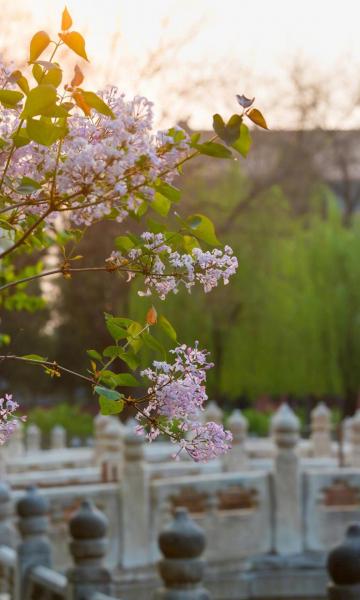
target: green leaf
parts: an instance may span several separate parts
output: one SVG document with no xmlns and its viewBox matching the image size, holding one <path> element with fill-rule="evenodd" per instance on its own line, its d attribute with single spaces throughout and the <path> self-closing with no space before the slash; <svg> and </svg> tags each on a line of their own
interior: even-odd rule
<svg viewBox="0 0 360 600">
<path fill-rule="evenodd" d="M 136 246 L 129 236 L 119 236 L 115 238 L 115 245 L 118 250 L 121 251 L 127 252 Z"/>
<path fill-rule="evenodd" d="M 240 129 L 242 121 L 242 117 L 236 114 L 234 114 L 229 120 L 226 125 L 225 134 L 223 139 L 229 146 L 236 142 L 240 135 Z"/>
<path fill-rule="evenodd" d="M 191 145 L 195 145 L 199 142 L 201 135 L 200 131 L 192 134 L 190 139 L 191 143 Z"/>
<path fill-rule="evenodd" d="M 55 67 L 47 72 L 44 76 L 42 80 L 42 84 L 50 84 L 57 88 L 60 84 L 62 80 L 62 71 L 60 67 Z"/>
<path fill-rule="evenodd" d="M 166 231 L 166 226 L 163 224 L 159 223 L 156 221 L 150 218 L 148 218 L 147 221 L 147 229 L 153 233 L 162 233 Z"/>
<path fill-rule="evenodd" d="M 177 341 L 177 334 L 174 328 L 167 318 L 165 316 L 161 315 L 158 319 L 158 323 L 162 328 L 164 331 L 172 340 Z"/>
<path fill-rule="evenodd" d="M 94 92 L 88 91 L 80 90 L 87 105 L 94 109 L 99 113 L 112 118 L 115 119 L 115 115 L 108 105 L 98 96 Z"/>
<path fill-rule="evenodd" d="M 232 146 L 235 150 L 241 154 L 245 159 L 249 151 L 252 143 L 252 139 L 250 134 L 249 129 L 243 122 L 240 129 L 240 136 Z"/>
<path fill-rule="evenodd" d="M 221 144 L 213 142 L 206 142 L 201 144 L 196 144 L 194 147 L 202 154 L 214 157 L 226 159 L 232 158 L 232 154 L 230 150 Z"/>
<path fill-rule="evenodd" d="M 187 218 L 187 222 L 192 230 L 194 230 L 196 237 L 204 241 L 210 245 L 214 246 L 220 244 L 219 240 L 217 239 L 214 226 L 212 222 L 209 218 L 204 215 L 200 214 L 196 214 Z"/>
<path fill-rule="evenodd" d="M 139 381 L 132 375 L 129 373 L 120 373 L 122 374 L 117 374 L 115 378 L 117 387 L 118 386 L 129 387 L 135 387 L 140 385 Z"/>
<path fill-rule="evenodd" d="M 164 358 L 166 358 L 166 351 L 162 344 L 155 338 L 154 338 L 150 333 L 143 334 L 142 339 L 145 345 L 151 349 L 156 351 L 160 353 L 163 357 Z"/>
<path fill-rule="evenodd" d="M 17 192 L 24 194 L 31 194 L 41 188 L 41 184 L 40 184 L 36 181 L 28 177 L 23 177 L 21 180 L 19 187 L 17 188 Z"/>
<path fill-rule="evenodd" d="M 10 79 L 15 82 L 17 83 L 17 84 L 23 92 L 27 95 L 29 91 L 29 85 L 27 80 L 19 70 L 16 70 L 11 74 Z"/>
<path fill-rule="evenodd" d="M 50 44 L 51 40 L 48 34 L 44 31 L 38 31 L 32 38 L 30 44 L 30 53 L 29 62 L 32 63 L 37 59 L 48 46 Z"/>
<path fill-rule="evenodd" d="M 127 329 L 124 328 L 115 321 L 115 319 L 107 319 L 106 322 L 106 326 L 112 338 L 116 341 L 120 340 L 121 339 L 125 339 L 128 335 Z"/>
<path fill-rule="evenodd" d="M 151 206 L 153 210 L 165 218 L 168 214 L 169 210 L 171 206 L 171 201 L 166 197 L 162 194 L 158 192 L 155 192 L 154 198 L 151 202 Z"/>
<path fill-rule="evenodd" d="M 98 361 L 102 361 L 102 357 L 98 351 L 91 349 L 86 351 L 89 357 L 93 359 Z"/>
<path fill-rule="evenodd" d="M 32 69 L 32 73 L 34 78 L 37 82 L 38 84 L 41 82 L 43 75 L 43 70 L 39 64 L 35 63 Z"/>
<path fill-rule="evenodd" d="M 46 358 L 40 355 L 34 354 L 26 354 L 28 355 L 23 355 L 22 358 L 31 360 L 41 362 L 43 362 L 47 360 Z"/>
<path fill-rule="evenodd" d="M 30 143 L 30 139 L 27 133 L 25 128 L 21 128 L 19 132 L 14 132 L 11 136 L 13 140 L 16 147 L 21 147 L 26 145 Z"/>
<path fill-rule="evenodd" d="M 137 359 L 133 353 L 129 351 L 127 352 L 122 348 L 118 346 L 109 346 L 103 350 L 103 355 L 106 357 L 111 357 L 109 358 L 117 357 L 126 363 L 130 369 L 134 370 L 138 368 L 139 363 Z"/>
<path fill-rule="evenodd" d="M 192 236 L 188 235 L 184 235 L 183 238 L 183 246 L 186 252 L 191 254 L 193 249 L 195 248 L 199 248 L 199 242 Z"/>
<path fill-rule="evenodd" d="M 94 390 L 97 394 L 102 396 L 110 400 L 117 400 L 123 397 L 124 396 L 115 390 L 112 390 L 102 386 L 96 386 L 95 385 Z"/>
<path fill-rule="evenodd" d="M 179 189 L 165 182 L 161 181 L 157 184 L 155 188 L 157 192 L 158 192 L 167 198 L 172 202 L 179 202 L 181 197 L 181 193 Z"/>
<path fill-rule="evenodd" d="M 59 33 L 60 39 L 72 50 L 77 54 L 83 58 L 88 61 L 88 58 L 86 52 L 85 45 L 85 41 L 83 37 L 79 32 L 73 31 L 74 32 Z"/>
<path fill-rule="evenodd" d="M 128 331 L 128 336 L 127 338 L 128 342 L 135 354 L 140 350 L 143 344 L 141 337 L 139 337 L 140 332 L 142 331 L 143 327 L 140 323 L 136 322 L 133 322 L 128 328 L 127 333 Z"/>
<path fill-rule="evenodd" d="M 120 399 L 116 401 L 107 398 L 103 396 L 99 396 L 99 402 L 100 410 L 101 414 L 107 416 L 112 415 L 119 414 L 123 411 L 124 407 L 124 401 Z"/>
<path fill-rule="evenodd" d="M 47 122 L 41 119 L 37 120 L 30 118 L 27 121 L 26 131 L 30 139 L 42 145 L 46 146 L 50 146 L 58 140 L 62 138 L 66 135 L 68 131 L 67 127 L 60 127 L 55 125 L 50 122 Z"/>
<path fill-rule="evenodd" d="M 218 114 L 213 115 L 213 127 L 215 132 L 226 144 L 231 145 L 237 140 L 240 134 L 240 128 L 242 121 L 242 117 L 234 113 L 225 126 L 224 119 Z"/>
<path fill-rule="evenodd" d="M 35 116 L 43 114 L 44 109 L 48 108 L 52 105 L 56 103 L 57 95 L 56 89 L 54 86 L 47 84 L 41 84 L 31 90 L 30 91 L 26 99 L 25 105 L 20 118 L 26 118 Z"/>
<path fill-rule="evenodd" d="M 68 109 L 63 105 L 61 105 L 55 104 L 43 110 L 43 116 L 54 118 L 59 118 L 66 119 L 69 115 Z"/>
<path fill-rule="evenodd" d="M 215 114 L 214 116 L 213 114 L 213 129 L 220 139 L 223 139 L 226 129 L 225 123 L 223 119 L 219 114 Z"/>
<path fill-rule="evenodd" d="M 20 92 L 12 90 L 0 90 L 0 101 L 5 107 L 10 108 L 15 107 L 18 103 L 24 96 L 24 94 Z"/>
</svg>

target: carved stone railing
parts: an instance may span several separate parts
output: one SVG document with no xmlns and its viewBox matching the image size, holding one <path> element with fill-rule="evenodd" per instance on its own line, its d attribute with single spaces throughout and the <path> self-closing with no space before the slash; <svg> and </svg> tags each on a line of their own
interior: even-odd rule
<svg viewBox="0 0 360 600">
<path fill-rule="evenodd" d="M 48 538 L 48 515 L 49 505 L 45 498 L 41 496 L 35 488 L 30 488 L 17 503 L 16 508 L 18 519 L 17 524 L 21 538 L 15 551 L 8 546 L 0 546 L 0 593 L 6 593 L 11 600 L 89 600 L 93 599 L 101 600 L 111 600 L 112 584 L 110 572 L 102 565 L 106 551 L 107 543 L 106 533 L 107 519 L 92 503 L 85 501 L 69 521 L 70 538 L 70 550 L 74 564 L 64 575 L 52 570 L 51 545 Z M 0 498 L 0 514 L 7 514 L 3 506 L 9 499 L 4 493 Z M 6 531 L 3 518 L 0 527 L 0 542 L 2 532 Z"/>
<path fill-rule="evenodd" d="M 0 594 L 10 594 L 14 588 L 15 579 L 16 561 L 16 552 L 11 548 L 7 546 L 0 546 Z"/>
<path fill-rule="evenodd" d="M 28 579 L 26 589 L 26 600 L 66 600 L 67 581 L 67 577 L 47 567 L 39 565 L 31 570 Z"/>
</svg>

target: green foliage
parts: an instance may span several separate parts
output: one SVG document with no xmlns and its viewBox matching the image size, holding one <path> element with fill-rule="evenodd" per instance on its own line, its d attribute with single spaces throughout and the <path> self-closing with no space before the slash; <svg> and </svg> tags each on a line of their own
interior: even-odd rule
<svg viewBox="0 0 360 600">
<path fill-rule="evenodd" d="M 267 437 L 269 434 L 270 426 L 271 414 L 261 412 L 255 409 L 249 408 L 242 411 L 244 416 L 248 421 L 249 433 L 260 437 Z"/>
<path fill-rule="evenodd" d="M 35 424 L 40 428 L 43 433 L 48 434 L 55 425 L 60 425 L 64 427 L 68 433 L 69 437 L 76 436 L 83 438 L 90 437 L 93 433 L 93 417 L 88 413 L 83 411 L 80 407 L 70 405 L 65 403 L 61 403 L 51 408 L 44 408 L 36 407 L 27 412 L 27 426 L 31 424 Z"/>
</svg>

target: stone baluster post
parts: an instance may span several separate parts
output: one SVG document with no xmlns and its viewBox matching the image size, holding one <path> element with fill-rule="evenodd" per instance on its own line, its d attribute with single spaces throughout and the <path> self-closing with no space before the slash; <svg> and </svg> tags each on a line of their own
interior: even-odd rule
<svg viewBox="0 0 360 600">
<path fill-rule="evenodd" d="M 113 417 L 109 416 L 102 415 L 99 413 L 94 420 L 94 458 L 95 464 L 100 465 L 102 464 L 103 456 L 106 451 L 106 439 L 105 430 L 111 421 Z"/>
<path fill-rule="evenodd" d="M 84 600 L 90 597 L 93 593 L 97 592 L 110 595 L 112 591 L 111 576 L 108 570 L 102 564 L 107 548 L 106 532 L 108 525 L 108 521 L 104 514 L 98 510 L 90 501 L 84 501 L 79 509 L 72 517 L 69 524 L 71 538 L 70 549 L 75 565 L 67 571 L 67 600 Z"/>
<path fill-rule="evenodd" d="M 248 428 L 248 422 L 240 410 L 236 409 L 232 413 L 227 423 L 227 429 L 229 429 L 233 436 L 232 447 L 231 451 L 225 454 L 223 458 L 223 462 L 225 470 L 230 471 L 241 471 L 247 468 L 248 463 L 245 445 Z"/>
<path fill-rule="evenodd" d="M 299 437 L 299 420 L 289 406 L 284 402 L 275 414 L 272 420 L 272 429 L 277 450 L 275 460 L 273 477 L 275 498 L 274 507 L 274 550 L 281 555 L 288 555 L 300 552 L 302 548 L 301 503 L 300 475 L 299 470 L 299 460 L 295 452 Z"/>
<path fill-rule="evenodd" d="M 35 424 L 30 424 L 26 430 L 26 446 L 27 452 L 37 452 L 41 450 L 41 431 L 39 427 Z"/>
<path fill-rule="evenodd" d="M 51 567 L 51 547 L 47 536 L 48 530 L 48 515 L 49 506 L 46 499 L 39 495 L 35 487 L 30 487 L 22 498 L 17 503 L 16 509 L 19 518 L 18 525 L 22 540 L 18 546 L 17 551 L 17 560 L 15 590 L 15 600 L 23 600 L 27 597 L 26 594 L 27 576 L 30 570 L 39 565 Z"/>
<path fill-rule="evenodd" d="M 351 435 L 352 449 L 351 462 L 352 466 L 356 467 L 360 467 L 360 409 L 358 409 L 354 416 L 352 420 L 352 428 Z"/>
<path fill-rule="evenodd" d="M 209 600 L 210 596 L 202 585 L 205 563 L 200 557 L 205 547 L 205 536 L 203 530 L 190 518 L 186 509 L 178 508 L 175 513 L 175 517 L 172 523 L 159 534 L 159 546 L 164 557 L 159 563 L 159 571 L 164 584 L 163 588 L 156 591 L 154 595 L 154 600 Z"/>
<path fill-rule="evenodd" d="M 348 527 L 345 539 L 341 544 L 336 547 L 329 553 L 327 563 L 327 568 L 331 581 L 328 586 L 327 595 L 328 600 L 359 600 L 360 596 L 360 524 L 353 524 Z"/>
<path fill-rule="evenodd" d="M 203 418 L 204 422 L 214 422 L 220 424 L 224 423 L 223 422 L 223 412 L 222 410 L 215 401 L 210 401 L 206 403 L 205 408 L 203 414 Z"/>
<path fill-rule="evenodd" d="M 103 430 L 103 442 L 102 461 L 101 465 L 102 469 L 102 480 L 106 482 L 111 482 L 118 481 L 122 478 L 124 457 L 123 459 L 124 440 L 123 440 L 125 428 L 120 421 L 120 420 L 115 417 L 111 419 Z"/>
<path fill-rule="evenodd" d="M 351 443 L 352 433 L 352 429 L 353 417 L 346 417 L 342 422 L 342 430 L 343 442 L 346 444 Z"/>
<path fill-rule="evenodd" d="M 11 492 L 9 487 L 6 483 L 1 481 L 0 484 L 0 545 L 3 545 L 13 547 L 15 544 L 15 531 L 11 521 L 11 517 L 13 512 L 11 497 Z"/>
<path fill-rule="evenodd" d="M 314 409 L 311 414 L 311 436 L 313 456 L 320 458 L 331 457 L 331 412 L 324 402 L 320 402 Z"/>
<path fill-rule="evenodd" d="M 122 505 L 123 558 L 121 563 L 125 567 L 135 567 L 148 564 L 150 557 L 150 495 L 149 482 L 145 466 L 144 453 L 144 439 L 135 432 L 136 421 L 132 420 L 127 423 L 124 439 L 124 474 L 121 487 Z"/>
<path fill-rule="evenodd" d="M 67 435 L 66 430 L 62 425 L 57 425 L 51 430 L 50 439 L 50 445 L 51 449 L 55 450 L 59 450 L 67 448 Z"/>
<path fill-rule="evenodd" d="M 22 424 L 23 423 L 19 423 L 17 427 L 7 443 L 7 448 L 8 452 L 7 455 L 12 458 L 18 457 L 24 455 L 24 428 Z"/>
</svg>

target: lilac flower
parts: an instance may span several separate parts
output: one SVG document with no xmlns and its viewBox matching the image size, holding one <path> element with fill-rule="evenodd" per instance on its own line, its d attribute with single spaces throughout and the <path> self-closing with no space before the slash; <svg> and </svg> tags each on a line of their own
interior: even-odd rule
<svg viewBox="0 0 360 600">
<path fill-rule="evenodd" d="M 151 201 L 154 194 L 154 184 L 160 176 L 166 182 L 171 182 L 177 173 L 176 165 L 190 148 L 188 134 L 179 128 L 157 133 L 153 131 L 153 105 L 146 98 L 138 96 L 128 102 L 116 88 L 109 88 L 100 94 L 109 105 L 115 115 L 115 120 L 104 116 L 94 121 L 79 113 L 68 119 L 69 133 L 62 141 L 61 158 L 57 174 L 56 189 L 59 207 L 69 209 L 71 222 L 77 226 L 89 225 L 116 210 L 117 220 L 122 221 L 131 211 L 136 211 L 144 199 Z M 10 200 L 17 201 L 18 197 L 14 191 L 22 177 L 30 177 L 41 184 L 41 189 L 33 191 L 28 205 L 22 208 L 22 217 L 43 212 L 44 202 L 49 198 L 52 182 L 52 175 L 57 163 L 57 144 L 48 147 L 33 142 L 16 149 L 7 173 L 8 177 L 4 188 Z M 8 158 L 8 147 L 12 142 L 12 135 L 19 125 L 18 113 L 0 106 L 0 137 L 5 145 L 0 150 L 0 171 Z M 8 72 L 3 69 L 0 73 L 0 82 L 7 77 Z"/>
<path fill-rule="evenodd" d="M 229 283 L 229 279 L 236 271 L 239 263 L 228 245 L 222 250 L 216 249 L 204 252 L 199 248 L 194 248 L 191 254 L 174 252 L 167 243 L 163 234 L 155 234 L 148 232 L 144 232 L 141 237 L 144 242 L 143 248 L 136 248 L 129 251 L 125 256 L 120 252 L 113 252 L 107 260 L 108 264 L 114 268 L 123 267 L 131 260 L 131 266 L 134 271 L 129 273 L 128 281 L 136 277 L 136 271 L 141 273 L 143 268 L 142 258 L 149 255 L 149 250 L 153 257 L 151 272 L 146 274 L 144 281 L 145 289 L 138 292 L 139 296 L 149 296 L 154 292 L 163 300 L 170 292 L 177 293 L 181 284 L 190 292 L 192 287 L 198 282 L 202 285 L 206 294 L 218 285 L 221 279 L 225 285 Z"/>
<path fill-rule="evenodd" d="M 206 462 L 228 451 L 231 447 L 232 436 L 231 432 L 226 430 L 220 425 L 214 422 L 209 422 L 204 425 L 199 425 L 194 428 L 192 439 L 188 440 L 185 439 L 183 443 L 184 448 L 193 459 L 196 462 Z"/>
<path fill-rule="evenodd" d="M 0 445 L 3 445 L 10 437 L 19 426 L 20 421 L 26 420 L 26 417 L 22 417 L 18 418 L 14 414 L 19 405 L 14 401 L 12 399 L 12 394 L 5 394 L 6 397 L 0 398 Z"/>
<path fill-rule="evenodd" d="M 197 341 L 193 348 L 181 345 L 170 351 L 174 356 L 174 361 L 170 363 L 163 361 L 153 361 L 153 368 L 145 369 L 141 374 L 149 379 L 150 385 L 147 391 L 149 398 L 148 406 L 137 416 L 140 423 L 137 429 L 137 433 L 146 433 L 147 440 L 152 441 L 162 433 L 167 433 L 172 439 L 180 445 L 180 451 L 184 449 L 195 461 L 207 461 L 229 450 L 232 437 L 230 432 L 224 430 L 222 426 L 211 422 L 204 425 L 199 421 L 207 397 L 205 389 L 206 371 L 214 365 L 208 361 L 208 352 L 198 349 Z"/>
</svg>

